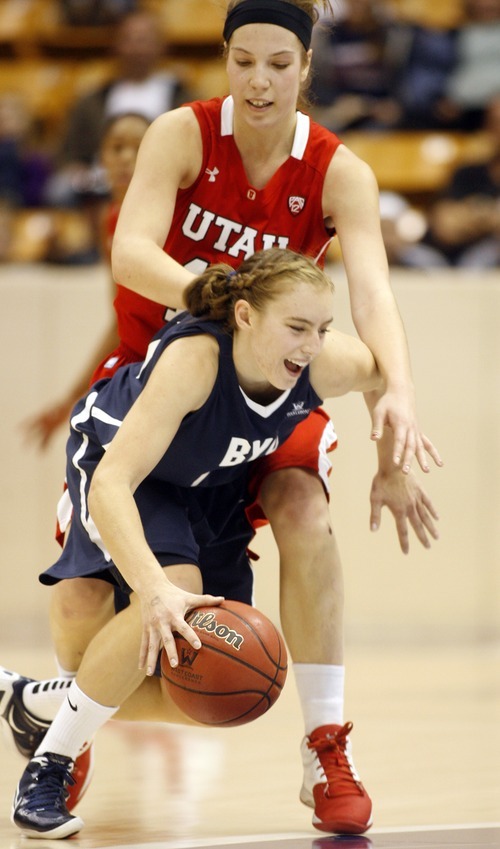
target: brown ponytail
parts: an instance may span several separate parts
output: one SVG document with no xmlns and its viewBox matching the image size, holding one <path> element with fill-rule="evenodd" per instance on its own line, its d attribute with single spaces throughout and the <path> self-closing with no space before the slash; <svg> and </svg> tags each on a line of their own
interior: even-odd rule
<svg viewBox="0 0 500 849">
<path fill-rule="evenodd" d="M 292 251 L 274 248 L 255 253 L 241 264 L 237 270 L 232 269 L 229 265 L 221 264 L 210 266 L 199 276 L 193 280 L 184 293 L 184 299 L 188 310 L 194 316 L 222 322 L 231 333 L 234 329 L 234 305 L 239 300 L 246 300 L 256 311 L 262 311 L 266 305 L 296 283 L 305 282 L 316 288 L 327 288 L 333 291 L 333 284 L 324 272 L 309 259 Z"/>
</svg>

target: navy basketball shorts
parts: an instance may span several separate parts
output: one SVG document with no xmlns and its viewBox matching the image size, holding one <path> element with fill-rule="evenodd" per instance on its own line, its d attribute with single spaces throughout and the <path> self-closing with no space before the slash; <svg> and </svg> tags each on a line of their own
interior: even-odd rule
<svg viewBox="0 0 500 849">
<path fill-rule="evenodd" d="M 252 571 L 247 551 L 247 547 L 254 534 L 245 514 L 247 485 L 247 471 L 244 467 L 241 475 L 230 483 L 211 488 L 186 488 L 149 477 L 137 489 L 134 496 L 141 518 L 146 539 L 161 566 L 185 563 L 192 563 L 199 566 L 202 574 L 204 592 L 252 603 Z M 65 545 L 58 560 L 38 577 L 42 584 L 51 585 L 68 578 L 83 577 L 101 578 L 130 594 L 130 589 L 113 562 L 89 513 L 87 499 L 92 473 L 102 454 L 102 449 L 88 445 L 84 467 L 75 468 L 70 462 L 67 469 L 67 494 L 71 499 L 73 514 Z"/>
</svg>

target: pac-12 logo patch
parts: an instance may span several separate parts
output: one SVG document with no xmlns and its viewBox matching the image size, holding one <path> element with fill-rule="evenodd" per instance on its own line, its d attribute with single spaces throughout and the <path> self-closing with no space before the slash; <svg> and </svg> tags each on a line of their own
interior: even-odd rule
<svg viewBox="0 0 500 849">
<path fill-rule="evenodd" d="M 294 215 L 298 215 L 303 209 L 305 205 L 305 198 L 300 196 L 290 196 L 288 199 L 288 205 L 290 212 Z"/>
</svg>

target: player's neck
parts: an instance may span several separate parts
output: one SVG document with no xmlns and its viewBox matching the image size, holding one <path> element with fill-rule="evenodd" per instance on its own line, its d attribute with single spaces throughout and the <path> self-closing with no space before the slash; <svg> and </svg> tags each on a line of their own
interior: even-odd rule
<svg viewBox="0 0 500 849">
<path fill-rule="evenodd" d="M 240 154 L 249 182 L 256 188 L 263 188 L 280 166 L 289 158 L 294 140 L 296 119 L 294 115 L 293 123 L 287 132 L 282 125 L 275 128 L 266 127 L 259 131 L 253 127 L 239 127 L 235 121 L 234 138 Z"/>
<path fill-rule="evenodd" d="M 274 402 L 285 391 L 274 387 L 263 374 L 253 356 L 251 346 L 247 337 L 239 333 L 235 333 L 233 337 L 233 362 L 239 385 L 246 396 L 256 403 L 265 406 Z"/>
</svg>

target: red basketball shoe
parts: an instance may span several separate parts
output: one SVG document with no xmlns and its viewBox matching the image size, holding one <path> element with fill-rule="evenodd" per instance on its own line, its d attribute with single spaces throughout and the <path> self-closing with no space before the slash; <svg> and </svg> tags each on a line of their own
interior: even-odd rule
<svg viewBox="0 0 500 849">
<path fill-rule="evenodd" d="M 87 790 L 92 778 L 94 769 L 94 744 L 92 743 L 75 759 L 73 770 L 71 774 L 74 782 L 69 784 L 67 788 L 68 796 L 66 803 L 67 810 L 72 811 L 74 807 L 78 804 Z"/>
<path fill-rule="evenodd" d="M 314 808 L 313 825 L 321 831 L 343 834 L 362 834 L 372 825 L 372 803 L 357 774 L 351 758 L 350 742 L 347 738 L 352 728 L 352 722 L 344 725 L 326 725 L 315 729 L 309 737 L 304 738 L 301 749 L 304 767 L 304 782 L 299 796 L 303 803 Z"/>
</svg>

